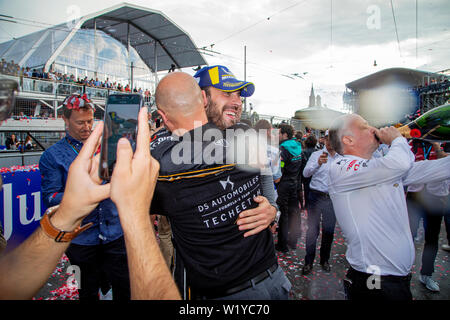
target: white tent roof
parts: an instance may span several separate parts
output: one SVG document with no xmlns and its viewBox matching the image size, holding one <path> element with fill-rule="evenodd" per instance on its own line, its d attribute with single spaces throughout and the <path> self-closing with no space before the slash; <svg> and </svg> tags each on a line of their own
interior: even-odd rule
<svg viewBox="0 0 450 320">
<path fill-rule="evenodd" d="M 0 57 L 8 61 L 13 60 L 20 65 L 33 67 L 43 65 L 48 69 L 79 29 L 95 29 L 100 30 L 127 46 L 128 44 L 134 48 L 142 59 L 152 71 L 162 71 L 170 69 L 172 64 L 179 68 L 206 65 L 207 63 L 188 34 L 161 12 L 131 4 L 123 3 L 83 17 L 73 24 L 69 22 L 52 27 L 0 44 Z"/>
</svg>

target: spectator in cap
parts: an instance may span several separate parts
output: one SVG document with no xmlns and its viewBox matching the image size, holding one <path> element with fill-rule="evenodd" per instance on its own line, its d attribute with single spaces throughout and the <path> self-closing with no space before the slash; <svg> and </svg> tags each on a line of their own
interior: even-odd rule
<svg viewBox="0 0 450 320">
<path fill-rule="evenodd" d="M 206 114 L 209 122 L 213 123 L 222 130 L 226 129 L 240 121 L 242 110 L 242 104 L 241 97 L 251 97 L 256 89 L 253 83 L 236 79 L 234 75 L 227 67 L 219 65 L 204 67 L 196 72 L 194 77 L 206 96 Z M 263 193 L 264 199 L 257 208 L 252 211 L 252 216 L 248 216 L 248 212 L 244 210 L 237 222 L 243 230 L 252 229 L 249 233 L 257 233 L 268 227 L 275 218 L 278 208 L 276 201 L 275 192 L 271 175 L 262 174 Z"/>
<path fill-rule="evenodd" d="M 225 129 L 235 124 L 240 120 L 242 112 L 242 104 L 241 97 L 249 97 L 254 93 L 255 87 L 253 83 L 239 80 L 235 77 L 227 67 L 218 65 L 217 66 L 205 67 L 198 71 L 193 77 L 196 78 L 201 89 L 205 91 L 207 98 L 207 102 L 206 111 L 208 120 L 216 124 L 221 129 Z"/>
<path fill-rule="evenodd" d="M 262 209 L 256 206 L 266 200 L 259 196 L 262 188 L 259 170 L 241 170 L 235 157 L 209 161 L 204 158 L 199 161 L 195 160 L 195 154 L 189 152 L 191 158 L 175 165 L 174 151 L 183 143 L 191 150 L 194 146 L 190 137 L 196 136 L 198 131 L 206 132 L 212 129 L 219 134 L 216 126 L 208 121 L 205 110 L 206 97 L 192 77 L 184 73 L 176 72 L 168 75 L 159 83 L 155 94 L 158 110 L 164 121 L 166 130 L 158 132 L 151 145 L 152 154 L 161 165 L 159 179 L 155 191 L 155 198 L 151 206 L 154 211 L 168 216 L 172 227 L 175 252 L 173 273 L 182 294 L 187 299 L 287 299 L 290 285 L 282 269 L 278 267 L 273 246 L 273 236 L 267 228 L 271 221 L 264 222 L 261 228 L 243 233 L 242 214 L 247 213 L 253 219 L 252 211 Z M 184 202 L 174 201 L 173 195 L 184 191 L 189 193 Z M 208 138 L 200 142 L 201 150 L 205 150 L 215 143 Z M 225 194 L 230 196 L 220 200 L 221 208 L 216 207 L 215 198 Z M 254 179 L 255 183 L 251 188 L 239 188 Z M 234 208 L 242 202 L 248 201 L 241 211 Z M 223 172 L 224 163 L 236 168 Z M 220 148 L 224 147 L 229 144 L 220 143 Z M 181 138 L 171 139 L 175 135 Z M 226 156 L 226 151 L 219 156 Z M 192 219 L 193 214 L 199 219 Z M 222 141 L 223 136 L 216 141 Z"/>
</svg>

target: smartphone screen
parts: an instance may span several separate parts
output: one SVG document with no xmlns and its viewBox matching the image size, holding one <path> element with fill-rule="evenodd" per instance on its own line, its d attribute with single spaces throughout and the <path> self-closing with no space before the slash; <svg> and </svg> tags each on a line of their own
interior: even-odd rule
<svg viewBox="0 0 450 320">
<path fill-rule="evenodd" d="M 120 138 L 124 137 L 128 139 L 134 151 L 136 146 L 136 141 L 138 118 L 139 111 L 143 104 L 143 100 L 141 96 L 137 94 L 120 94 L 116 95 L 110 95 L 108 98 L 105 110 L 104 123 L 104 129 L 102 139 L 99 172 L 100 178 L 109 182 L 116 160 L 117 144 Z"/>
</svg>

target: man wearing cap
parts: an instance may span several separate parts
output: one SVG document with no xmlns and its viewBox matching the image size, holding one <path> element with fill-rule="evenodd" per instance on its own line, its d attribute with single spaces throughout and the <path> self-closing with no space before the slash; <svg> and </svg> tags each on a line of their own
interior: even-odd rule
<svg viewBox="0 0 450 320">
<path fill-rule="evenodd" d="M 307 209 L 308 213 L 307 222 L 308 226 L 306 238 L 306 249 L 305 264 L 303 268 L 303 275 L 309 274 L 312 271 L 316 248 L 316 242 L 319 235 L 320 225 L 322 219 L 322 239 L 320 251 L 320 264 L 324 271 L 330 271 L 329 260 L 334 234 L 336 219 L 331 199 L 328 193 L 329 179 L 328 173 L 330 164 L 334 162 L 339 156 L 332 147 L 328 138 L 328 129 L 324 138 L 324 148 L 318 151 L 312 153 L 303 171 L 303 176 L 307 178 L 311 177 L 308 205 Z"/>
<path fill-rule="evenodd" d="M 209 122 L 213 123 L 222 130 L 226 129 L 240 121 L 242 110 L 242 102 L 241 97 L 250 97 L 255 91 L 254 83 L 238 80 L 234 75 L 227 67 L 219 65 L 205 67 L 197 71 L 194 77 L 197 81 L 201 89 L 205 92 L 207 100 L 206 113 Z M 278 210 L 272 180 L 272 176 L 265 174 L 262 177 L 263 186 L 271 186 L 271 189 L 263 187 L 264 200 L 259 205 L 256 209 L 247 211 L 240 214 L 237 224 L 241 226 L 242 230 L 246 230 L 251 229 L 248 235 L 257 233 L 268 227 L 275 218 Z"/>
<path fill-rule="evenodd" d="M 157 133 L 152 140 L 151 147 L 152 156 L 160 163 L 160 170 L 151 207 L 152 212 L 168 216 L 173 232 L 173 241 L 175 250 L 173 275 L 184 299 L 218 299 L 247 300 L 286 299 L 291 286 L 283 271 L 278 265 L 273 243 L 273 237 L 267 226 L 255 234 L 248 234 L 236 221 L 241 212 L 252 212 L 261 201 L 261 176 L 259 167 L 247 162 L 240 162 L 233 154 L 233 139 L 208 120 L 205 110 L 206 96 L 191 76 L 180 71 L 165 76 L 158 85 L 155 96 L 158 110 L 164 121 L 165 128 Z"/>
<path fill-rule="evenodd" d="M 116 206 L 108 199 L 101 202 L 83 221 L 82 225 L 92 223 L 92 226 L 74 239 L 66 252 L 71 264 L 79 266 L 81 271 L 80 300 L 93 299 L 98 299 L 99 287 L 105 283 L 105 275 L 113 287 L 113 299 L 130 299 L 130 292 L 127 259 L 123 234 Z M 46 207 L 52 207 L 59 204 L 63 197 L 70 165 L 76 158 L 85 142 L 90 136 L 94 120 L 94 107 L 86 95 L 75 94 L 66 98 L 63 104 L 63 117 L 66 128 L 66 136 L 45 151 L 41 156 L 39 165 L 42 176 L 41 185 L 43 201 Z"/>
<path fill-rule="evenodd" d="M 253 83 L 244 81 L 237 80 L 228 68 L 220 65 L 216 66 L 205 67 L 198 71 L 194 76 L 197 80 L 201 89 L 205 91 L 207 98 L 206 112 L 209 121 L 214 123 L 221 129 L 225 129 L 236 123 L 240 120 L 242 112 L 242 104 L 241 97 L 248 98 L 255 92 L 255 87 Z"/>
</svg>

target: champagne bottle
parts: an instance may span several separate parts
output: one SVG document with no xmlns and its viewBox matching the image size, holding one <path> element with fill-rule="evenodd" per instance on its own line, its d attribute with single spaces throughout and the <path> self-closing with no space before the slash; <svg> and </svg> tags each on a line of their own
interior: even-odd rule
<svg viewBox="0 0 450 320">
<path fill-rule="evenodd" d="M 415 138 L 430 141 L 450 141 L 450 104 L 445 104 L 429 111 L 408 124 L 398 128 L 401 134 L 407 138 Z"/>
</svg>

